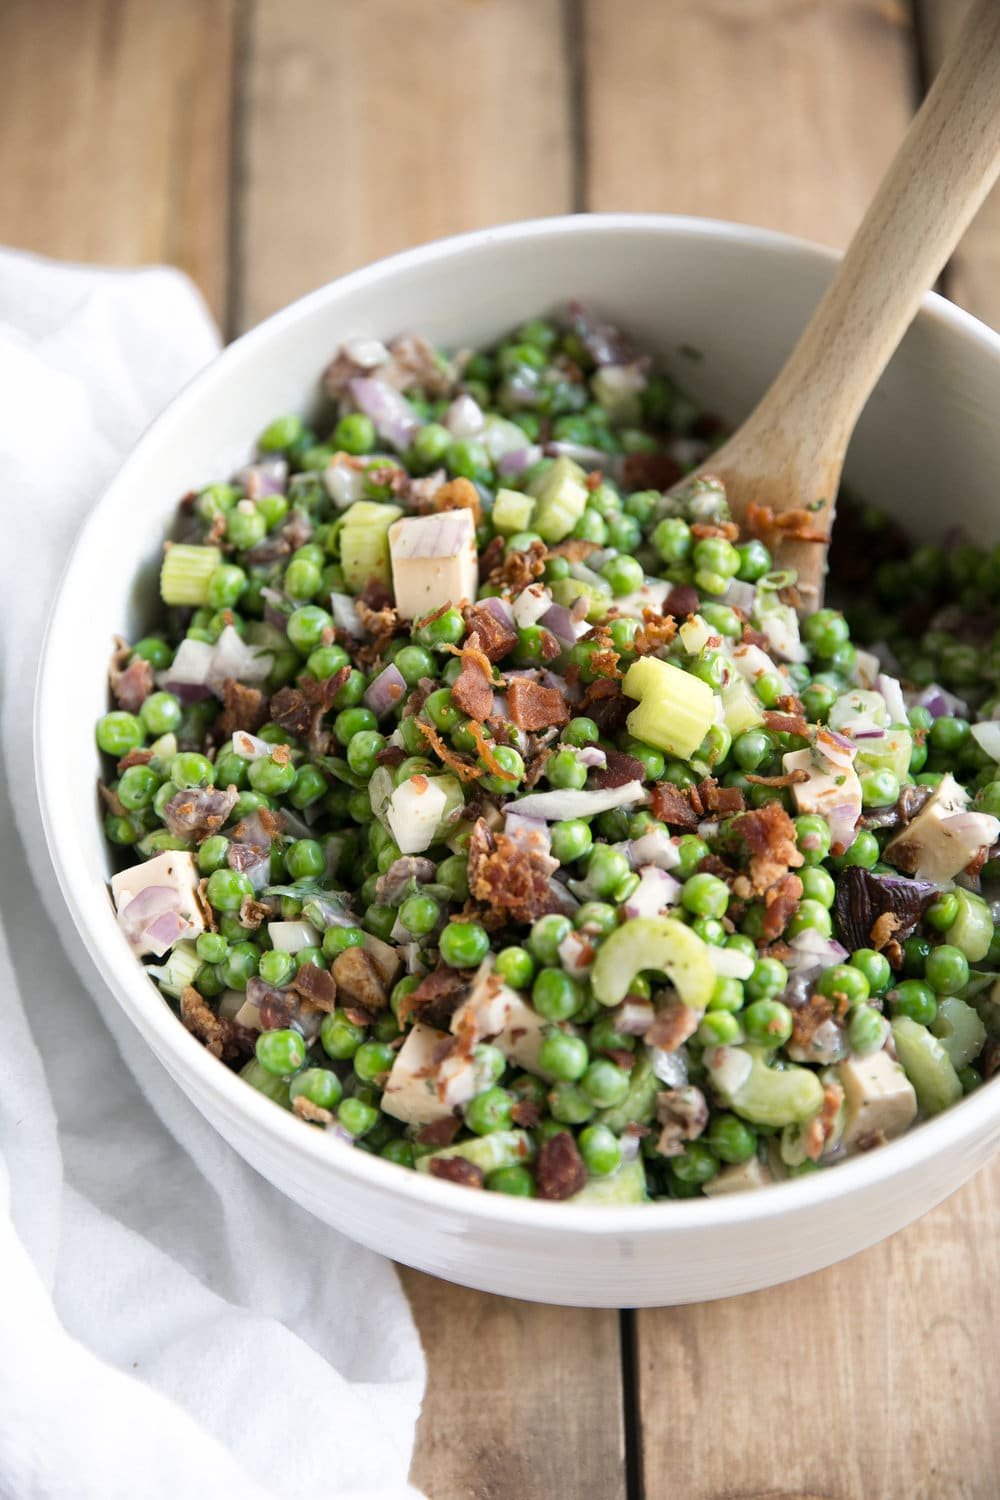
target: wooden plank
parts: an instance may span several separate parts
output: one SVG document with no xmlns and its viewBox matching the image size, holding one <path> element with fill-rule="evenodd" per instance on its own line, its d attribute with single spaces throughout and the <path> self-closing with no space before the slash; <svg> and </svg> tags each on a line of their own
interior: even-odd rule
<svg viewBox="0 0 1000 1500">
<path fill-rule="evenodd" d="M 409 245 L 481 225 L 565 211 L 570 206 L 571 170 L 560 0 L 316 0 L 259 0 L 254 9 L 243 110 L 246 126 L 242 170 L 241 243 L 244 248 L 238 312 L 240 326 L 252 324 L 282 304 L 348 269 Z"/>
<path fill-rule="evenodd" d="M 0 138 L 4 143 L 4 169 L 0 176 L 0 240 L 55 257 L 126 265 L 162 261 L 177 265 L 195 277 L 217 317 L 225 307 L 230 121 L 235 0 L 120 0 L 112 5 L 105 0 L 6 0 L 0 50 Z"/>
<path fill-rule="evenodd" d="M 949 297 L 994 327 L 1000 328 L 1000 189 L 995 189 L 988 198 L 960 244 L 945 274 L 945 289 Z M 966 0 L 918 0 L 916 11 L 922 54 L 928 74 L 933 77 L 944 54 L 957 32 L 966 9 Z"/>
<path fill-rule="evenodd" d="M 625 1495 L 623 1408 L 619 1379 L 619 1338 L 617 1314 L 541 1306 L 467 1291 L 409 1270 L 402 1273 L 428 1357 L 429 1378 L 411 1480 L 433 1500 L 531 1500 L 563 1496 L 579 1500 L 618 1500 Z"/>
<path fill-rule="evenodd" d="M 240 166 L 238 323 L 245 327 L 314 285 L 397 248 L 474 226 L 569 209 L 572 177 L 566 77 L 559 0 L 335 0 L 256 0 L 249 36 L 241 110 L 245 128 Z M 581 1500 L 618 1500 L 624 1493 L 621 1369 L 617 1314 L 545 1308 L 489 1297 L 403 1271 L 430 1363 L 428 1393 L 418 1435 L 413 1479 L 435 1500 L 509 1496 L 524 1500 L 571 1494 Z"/>
<path fill-rule="evenodd" d="M 639 1320 L 638 1370 L 641 1384 L 646 1495 L 721 1500 L 725 1497 L 801 1500 L 995 1500 L 1000 1450 L 1000 1373 L 992 1352 L 1000 1305 L 1000 1264 L 995 1231 L 1000 1165 L 985 1171 L 919 1224 L 836 1268 L 754 1296 L 643 1314 Z"/>
<path fill-rule="evenodd" d="M 877 1494 L 891 1500 L 994 1496 L 999 1388 L 991 1351 L 1000 1257 L 991 1228 L 1000 1180 L 996 1166 L 921 1223 L 841 1267 L 749 1298 L 635 1314 L 636 1377 L 640 1400 L 644 1486 L 647 1496 L 682 1495 L 688 1500 L 773 1496 L 854 1500 Z M 840 246 L 847 241 L 910 118 L 918 73 L 908 8 L 881 0 L 675 0 L 669 8 L 650 0 L 633 0 L 626 11 L 611 0 L 583 0 L 587 206 L 697 213 L 763 224 Z M 962 1370 L 977 1370 L 976 1380 L 955 1390 Z"/>
<path fill-rule="evenodd" d="M 837 246 L 845 245 L 909 120 L 916 79 L 908 7 L 899 0 L 675 0 L 667 7 L 658 0 L 583 0 L 588 209 L 664 211 L 711 216 L 775 228 Z"/>
</svg>

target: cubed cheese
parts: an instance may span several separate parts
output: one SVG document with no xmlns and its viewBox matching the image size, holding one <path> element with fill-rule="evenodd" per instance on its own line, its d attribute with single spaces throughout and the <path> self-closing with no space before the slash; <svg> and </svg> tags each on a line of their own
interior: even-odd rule
<svg viewBox="0 0 1000 1500">
<path fill-rule="evenodd" d="M 165 851 L 151 859 L 112 876 L 111 887 L 119 922 L 135 953 L 140 956 L 151 953 L 161 954 L 177 940 L 197 937 L 205 926 L 198 897 L 199 873 L 194 855 L 186 851 Z M 157 943 L 155 936 L 147 936 L 148 929 L 157 918 L 176 912 L 180 919 L 169 943 Z"/>
<path fill-rule="evenodd" d="M 452 1020 L 452 1031 L 463 1035 L 472 1018 L 473 1037 L 476 1042 L 487 1039 L 500 1050 L 509 1061 L 528 1071 L 537 1071 L 539 1050 L 543 1039 L 546 1023 L 518 993 L 487 971 L 475 985 L 469 997 L 455 1013 Z"/>
<path fill-rule="evenodd" d="M 449 1115 L 453 1107 L 439 1096 L 438 1071 L 434 1054 L 441 1044 L 450 1042 L 448 1034 L 418 1022 L 413 1027 L 397 1055 L 387 1080 L 382 1099 L 382 1107 L 385 1112 L 407 1123 L 426 1124 Z"/>
<path fill-rule="evenodd" d="M 926 804 L 912 821 L 885 846 L 884 858 L 908 875 L 941 884 L 953 879 L 973 860 L 982 848 L 991 846 L 1000 834 L 1000 821 L 988 814 L 969 811 L 969 796 L 950 773 L 946 773 Z"/>
<path fill-rule="evenodd" d="M 916 1094 L 901 1066 L 883 1050 L 864 1057 L 853 1057 L 837 1066 L 836 1072 L 845 1094 L 845 1124 L 841 1143 L 849 1150 L 857 1146 L 859 1140 L 873 1132 L 882 1132 L 886 1139 L 902 1134 L 914 1120 L 917 1110 Z"/>
<path fill-rule="evenodd" d="M 475 600 L 478 587 L 478 562 L 474 518 L 470 509 L 460 509 L 424 516 L 410 516 L 396 521 L 388 530 L 396 610 L 402 619 L 418 618 L 450 604 L 456 606 Z"/>
</svg>

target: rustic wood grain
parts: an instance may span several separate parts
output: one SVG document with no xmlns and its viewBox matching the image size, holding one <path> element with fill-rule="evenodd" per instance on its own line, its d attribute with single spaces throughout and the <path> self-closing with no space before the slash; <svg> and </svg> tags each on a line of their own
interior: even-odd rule
<svg viewBox="0 0 1000 1500">
<path fill-rule="evenodd" d="M 948 267 L 945 288 L 949 297 L 994 327 L 1000 327 L 1000 191 L 994 190 L 971 225 Z M 922 54 L 927 72 L 933 77 L 945 53 L 958 31 L 967 8 L 967 0 L 917 0 L 916 13 Z"/>
<path fill-rule="evenodd" d="M 159 261 L 176 264 L 193 276 L 220 318 L 225 305 L 231 91 L 235 0 L 75 0 L 6 0 L 0 21 L 0 139 L 3 143 L 3 170 L 0 174 L 0 240 L 55 257 L 125 265 Z"/>
<path fill-rule="evenodd" d="M 440 236 L 504 220 L 563 212 L 570 206 L 571 166 L 561 4 L 556 0 L 256 0 L 242 104 L 246 127 L 242 158 L 241 235 L 243 250 L 237 316 L 241 326 L 252 324 L 278 306 L 338 274 L 392 251 Z"/>
<path fill-rule="evenodd" d="M 840 247 L 848 240 L 909 121 L 917 84 L 909 6 L 900 0 L 674 0 L 665 5 L 659 0 L 581 0 L 584 17 L 584 75 L 587 207 L 591 209 L 650 210 L 706 215 L 779 229 Z"/>
<path fill-rule="evenodd" d="M 676 1495 L 691 1500 L 762 1500 L 768 1494 L 787 1500 L 872 1500 L 995 1500 L 1000 1456 L 1000 1371 L 990 1352 L 1000 1312 L 1000 1264 L 995 1235 L 1000 1167 L 985 1171 L 921 1222 L 879 1246 L 823 1273 L 749 1297 L 643 1314 L 639 1321 L 638 1369 L 641 1386 L 647 1496 Z"/>
<path fill-rule="evenodd" d="M 625 1474 L 618 1322 L 616 1314 L 547 1307 L 470 1292 L 412 1271 L 401 1272 L 428 1357 L 429 1378 L 411 1478 L 433 1500 L 610 1500 L 625 1500 Z"/>
</svg>

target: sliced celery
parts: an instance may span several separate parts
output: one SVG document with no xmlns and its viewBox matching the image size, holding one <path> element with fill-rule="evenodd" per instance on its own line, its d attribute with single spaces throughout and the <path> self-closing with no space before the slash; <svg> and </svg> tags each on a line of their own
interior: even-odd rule
<svg viewBox="0 0 1000 1500">
<path fill-rule="evenodd" d="M 823 1088 L 818 1076 L 807 1068 L 790 1064 L 779 1069 L 769 1066 L 770 1052 L 749 1042 L 743 1049 L 750 1058 L 750 1072 L 728 1098 L 720 1091 L 717 1080 L 713 1080 L 716 1091 L 734 1112 L 754 1124 L 775 1128 L 805 1123 L 819 1112 L 823 1102 Z"/>
<path fill-rule="evenodd" d="M 959 902 L 958 915 L 946 934 L 946 942 L 960 948 L 970 962 L 978 962 L 985 958 L 990 948 L 994 933 L 994 925 L 989 906 L 981 897 L 972 892 L 959 888 L 954 892 Z"/>
<path fill-rule="evenodd" d="M 496 495 L 491 518 L 495 530 L 504 535 L 511 535 L 530 528 L 536 502 L 531 496 L 517 491 L 501 488 Z"/>
<path fill-rule="evenodd" d="M 594 997 L 604 1005 L 616 1005 L 625 997 L 636 974 L 645 970 L 662 971 L 667 975 L 684 1003 L 698 1010 L 706 1008 L 715 986 L 716 976 L 705 942 L 686 925 L 673 917 L 635 917 L 622 923 L 601 944 L 591 972 L 591 984 Z"/>
<path fill-rule="evenodd" d="M 561 456 L 528 487 L 537 502 L 534 519 L 534 529 L 546 542 L 559 542 L 567 536 L 585 511 L 588 496 L 585 471 L 567 456 Z"/>
<path fill-rule="evenodd" d="M 645 1170 L 641 1157 L 636 1157 L 631 1161 L 623 1164 L 618 1171 L 609 1176 L 592 1178 L 586 1186 L 568 1200 L 574 1203 L 593 1206 L 613 1206 L 647 1202 Z"/>
<path fill-rule="evenodd" d="M 760 700 L 745 680 L 740 677 L 734 677 L 723 689 L 721 695 L 725 724 L 734 738 L 746 730 L 759 726 L 763 721 L 763 710 Z"/>
<path fill-rule="evenodd" d="M 943 1044 L 926 1027 L 905 1016 L 898 1016 L 891 1022 L 891 1030 L 899 1060 L 916 1093 L 921 1112 L 925 1115 L 934 1115 L 957 1101 L 962 1095 L 962 1084 Z"/>
<path fill-rule="evenodd" d="M 986 1027 L 973 1007 L 956 996 L 949 996 L 939 1000 L 937 1014 L 931 1025 L 931 1031 L 940 1042 L 956 1071 L 969 1064 L 979 1055 L 987 1039 Z"/>
<path fill-rule="evenodd" d="M 629 1123 L 649 1124 L 655 1115 L 656 1097 L 662 1086 L 653 1069 L 648 1051 L 644 1049 L 638 1056 L 629 1076 L 628 1092 L 620 1104 L 602 1109 L 594 1117 L 595 1123 L 604 1124 L 617 1134 L 621 1133 Z"/>
<path fill-rule="evenodd" d="M 169 605 L 181 605 L 202 606 L 208 604 L 208 586 L 211 575 L 222 562 L 222 553 L 218 547 L 174 543 L 167 546 L 160 573 L 160 591 L 162 600 Z"/>
<path fill-rule="evenodd" d="M 399 506 L 370 501 L 356 501 L 344 514 L 339 533 L 341 565 L 348 590 L 359 594 L 373 577 L 386 586 L 391 586 L 391 575 L 388 531 L 390 526 L 404 514 Z"/>
<path fill-rule="evenodd" d="M 279 1077 L 269 1072 L 253 1057 L 240 1071 L 240 1076 L 256 1089 L 286 1109 L 291 1106 L 289 1083 L 288 1079 Z"/>
<path fill-rule="evenodd" d="M 168 851 L 192 851 L 196 844 L 193 838 L 183 838 L 171 834 L 165 829 L 160 829 L 144 836 L 135 846 L 144 859 L 148 859 L 157 854 Z"/>
<path fill-rule="evenodd" d="M 697 750 L 715 719 L 715 700 L 712 690 L 705 682 L 673 665 L 653 657 L 644 657 L 633 663 L 626 673 L 622 686 L 625 694 L 640 701 L 630 714 L 626 725 L 632 736 L 682 759 L 689 759 Z"/>
<path fill-rule="evenodd" d="M 582 580 L 572 577 L 555 580 L 550 586 L 554 602 L 566 608 L 572 608 L 577 599 L 585 599 L 587 606 L 587 620 L 592 621 L 603 619 L 614 601 L 610 587 L 606 590 Z"/>
<path fill-rule="evenodd" d="M 155 978 L 160 988 L 166 994 L 178 999 L 183 990 L 194 983 L 204 964 L 197 954 L 194 944 L 186 941 L 176 943 L 170 952 L 164 964 L 159 966 L 149 966 L 147 972 Z"/>
<path fill-rule="evenodd" d="M 856 767 L 860 775 L 866 770 L 888 769 L 902 782 L 908 772 L 912 751 L 912 737 L 908 729 L 890 729 L 879 739 L 860 739 L 856 741 L 857 746 Z"/>
<path fill-rule="evenodd" d="M 430 1162 L 436 1159 L 464 1158 L 480 1168 L 486 1174 L 507 1167 L 522 1164 L 533 1156 L 532 1140 L 525 1130 L 496 1130 L 487 1135 L 435 1151 L 417 1160 L 416 1164 L 418 1171 L 430 1172 Z"/>
</svg>

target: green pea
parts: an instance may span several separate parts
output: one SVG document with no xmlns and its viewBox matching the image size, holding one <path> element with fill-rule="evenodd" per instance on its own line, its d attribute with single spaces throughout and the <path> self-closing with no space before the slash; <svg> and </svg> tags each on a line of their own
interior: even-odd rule
<svg viewBox="0 0 1000 1500">
<path fill-rule="evenodd" d="M 365 1030 L 350 1021 L 343 1010 L 336 1009 L 324 1017 L 320 1030 L 320 1041 L 324 1051 L 335 1061 L 347 1061 L 353 1058 L 365 1038 Z"/>
<path fill-rule="evenodd" d="M 123 807 L 129 812 L 137 812 L 151 805 L 160 784 L 160 777 L 147 765 L 136 765 L 127 768 L 119 778 L 116 789 L 117 795 Z"/>
<path fill-rule="evenodd" d="M 863 1056 L 882 1048 L 886 1034 L 886 1024 L 881 1014 L 870 1005 L 859 1005 L 852 1013 L 848 1027 L 848 1039 L 852 1052 Z"/>
<path fill-rule="evenodd" d="M 378 1124 L 379 1112 L 374 1105 L 366 1103 L 357 1097 L 344 1098 L 338 1108 L 337 1115 L 338 1123 L 350 1134 L 357 1139 L 367 1135 Z"/>
<path fill-rule="evenodd" d="M 338 713 L 334 721 L 334 731 L 341 744 L 347 746 L 356 735 L 366 731 L 376 731 L 377 721 L 374 714 L 369 708 L 355 706 L 347 708 Z"/>
<path fill-rule="evenodd" d="M 443 962 L 450 967 L 461 968 L 475 968 L 482 962 L 489 950 L 489 935 L 479 922 L 451 922 L 442 932 L 439 941 L 439 950 Z"/>
<path fill-rule="evenodd" d="M 165 669 L 170 665 L 174 655 L 173 648 L 160 638 L 151 636 L 140 639 L 132 649 L 130 660 L 137 657 L 149 662 L 154 671 L 160 671 Z"/>
<path fill-rule="evenodd" d="M 696 873 L 701 862 L 709 853 L 708 845 L 698 835 L 688 834 L 682 836 L 675 845 L 678 856 L 676 871 L 677 877 L 685 882 Z"/>
<path fill-rule="evenodd" d="M 724 1010 L 707 1011 L 699 1026 L 696 1035 L 698 1041 L 705 1047 L 732 1045 L 743 1039 L 743 1031 L 737 1016 Z"/>
<path fill-rule="evenodd" d="M 935 993 L 930 985 L 919 979 L 906 979 L 889 993 L 888 999 L 894 1014 L 908 1017 L 912 1020 L 926 1026 L 933 1022 L 937 1014 L 937 1002 Z"/>
<path fill-rule="evenodd" d="M 306 1049 L 304 1040 L 299 1032 L 289 1029 L 262 1031 L 258 1037 L 255 1049 L 257 1061 L 271 1074 L 287 1077 L 297 1072 L 305 1061 Z"/>
<path fill-rule="evenodd" d="M 784 992 L 788 984 L 788 972 L 782 961 L 769 957 L 763 957 L 757 960 L 752 974 L 745 984 L 746 996 L 753 1001 L 769 1000 Z"/>
<path fill-rule="evenodd" d="M 808 929 L 817 931 L 824 937 L 829 938 L 832 934 L 832 922 L 829 911 L 817 901 L 802 899 L 786 928 L 785 934 L 789 941 Z"/>
<path fill-rule="evenodd" d="M 96 738 L 99 749 L 117 759 L 125 756 L 130 751 L 141 746 L 145 737 L 143 722 L 133 714 L 118 710 L 105 714 L 98 722 L 96 730 Z"/>
<path fill-rule="evenodd" d="M 789 1008 L 779 1001 L 771 999 L 755 1000 L 742 1014 L 743 1027 L 749 1039 L 771 1047 L 780 1047 L 792 1037 L 793 1017 Z"/>
<path fill-rule="evenodd" d="M 406 899 L 399 908 L 399 919 L 404 927 L 416 937 L 425 936 L 433 931 L 441 919 L 442 911 L 439 902 L 429 895 L 415 894 Z"/>
<path fill-rule="evenodd" d="M 599 1058 L 589 1063 L 581 1079 L 581 1088 L 598 1108 L 614 1107 L 622 1103 L 629 1092 L 629 1074 L 623 1069 L 609 1059 Z"/>
<path fill-rule="evenodd" d="M 593 847 L 588 860 L 586 877 L 588 886 L 599 897 L 608 897 L 613 895 L 616 888 L 630 873 L 629 863 L 625 855 L 605 844 L 598 844 Z"/>
<path fill-rule="evenodd" d="M 293 1078 L 290 1085 L 290 1098 L 304 1097 L 317 1107 L 331 1111 L 335 1111 L 343 1096 L 343 1088 L 339 1078 L 332 1070 L 320 1067 L 310 1067 Z"/>
<path fill-rule="evenodd" d="M 290 760 L 280 760 L 269 756 L 259 758 L 251 762 L 248 771 L 248 778 L 254 790 L 266 796 L 276 797 L 288 792 L 295 780 L 295 768 Z"/>
<path fill-rule="evenodd" d="M 356 1074 L 363 1082 L 372 1083 L 391 1070 L 396 1053 L 389 1044 L 373 1040 L 362 1043 L 354 1054 L 353 1065 Z"/>
<path fill-rule="evenodd" d="M 868 980 L 861 968 L 852 964 L 834 965 L 822 973 L 816 983 L 816 989 L 818 993 L 829 998 L 844 997 L 852 1007 L 869 999 L 870 989 Z"/>
<path fill-rule="evenodd" d="M 535 971 L 535 962 L 528 950 L 518 946 L 512 946 L 501 950 L 497 955 L 495 965 L 496 972 L 502 980 L 516 989 L 525 990 L 531 984 Z"/>
<path fill-rule="evenodd" d="M 258 972 L 263 982 L 276 987 L 281 987 L 289 983 L 297 971 L 295 959 L 292 954 L 277 950 L 268 950 L 261 955 L 258 965 Z"/>
<path fill-rule="evenodd" d="M 719 1162 L 708 1145 L 701 1141 L 695 1140 L 687 1144 L 680 1155 L 671 1159 L 670 1164 L 671 1171 L 678 1181 L 686 1185 L 702 1185 L 712 1179 L 719 1172 Z"/>
<path fill-rule="evenodd" d="M 757 1142 L 756 1134 L 752 1127 L 735 1115 L 725 1113 L 716 1116 L 711 1123 L 705 1139 L 708 1146 L 719 1159 L 728 1164 L 739 1164 L 748 1160 L 755 1154 Z"/>
<path fill-rule="evenodd" d="M 512 1124 L 512 1112 L 515 1101 L 510 1092 L 494 1085 L 471 1099 L 465 1108 L 465 1124 L 477 1135 L 487 1135 L 499 1130 L 509 1129 Z"/>
<path fill-rule="evenodd" d="M 209 902 L 216 910 L 226 912 L 237 912 L 246 898 L 253 895 L 253 887 L 248 877 L 242 872 L 225 868 L 217 868 L 207 878 L 206 892 Z"/>
<path fill-rule="evenodd" d="M 530 1169 L 522 1165 L 515 1165 L 497 1169 L 486 1176 L 484 1183 L 485 1189 L 520 1197 L 533 1197 L 536 1193 L 535 1181 Z"/>
<path fill-rule="evenodd" d="M 548 1096 L 549 1109 L 553 1119 L 563 1125 L 582 1125 L 593 1117 L 595 1107 L 579 1085 L 569 1080 L 560 1079 L 556 1081 Z"/>
<path fill-rule="evenodd" d="M 307 656 L 320 644 L 323 633 L 327 630 L 332 630 L 333 624 L 332 618 L 326 610 L 316 605 L 304 604 L 293 610 L 286 623 L 286 632 L 291 643 L 302 655 Z"/>
<path fill-rule="evenodd" d="M 578 1011 L 583 998 L 580 987 L 576 981 L 562 970 L 554 967 L 542 968 L 534 980 L 532 988 L 532 1003 L 538 1014 L 548 1021 L 555 1023 L 568 1020 Z"/>
<path fill-rule="evenodd" d="M 947 944 L 943 944 L 931 951 L 926 960 L 925 967 L 925 979 L 938 996 L 958 994 L 968 984 L 970 974 L 969 961 L 960 948 Z"/>
<path fill-rule="evenodd" d="M 249 979 L 257 973 L 260 953 L 256 945 L 248 941 L 234 943 L 225 959 L 219 967 L 219 973 L 227 988 L 241 991 L 245 990 Z"/>
<path fill-rule="evenodd" d="M 593 846 L 593 838 L 589 825 L 583 820 L 568 820 L 554 826 L 552 830 L 552 855 L 563 865 L 570 864 L 588 854 Z"/>
<path fill-rule="evenodd" d="M 197 860 L 199 871 L 204 875 L 210 875 L 214 872 L 226 868 L 230 840 L 222 834 L 208 836 L 201 844 L 198 850 Z"/>
<path fill-rule="evenodd" d="M 588 1172 L 596 1176 L 607 1176 L 618 1170 L 622 1161 L 621 1145 L 611 1129 L 603 1124 L 594 1124 L 581 1131 L 578 1141 L 580 1153 Z"/>
<path fill-rule="evenodd" d="M 360 413 L 349 413 L 340 419 L 333 430 L 332 441 L 334 448 L 355 456 L 360 456 L 374 451 L 377 439 L 376 429 L 370 418 Z"/>
<path fill-rule="evenodd" d="M 892 969 L 884 955 L 872 949 L 858 949 L 852 955 L 850 961 L 851 966 L 857 968 L 864 976 L 868 984 L 870 993 L 874 995 L 880 995 L 888 988 L 892 978 Z"/>
<path fill-rule="evenodd" d="M 725 882 L 710 873 L 697 873 L 692 875 L 685 881 L 681 893 L 681 900 L 683 907 L 694 915 L 720 918 L 725 914 L 729 901 L 729 889 Z"/>
<path fill-rule="evenodd" d="M 528 950 L 538 963 L 555 966 L 559 963 L 559 946 L 572 929 L 572 923 L 566 916 L 551 914 L 538 919 L 532 926 L 527 943 Z"/>
<path fill-rule="evenodd" d="M 600 732 L 595 722 L 587 717 L 578 716 L 571 719 L 561 732 L 560 739 L 565 743 L 578 748 L 597 743 L 600 737 Z"/>
<path fill-rule="evenodd" d="M 226 539 L 239 552 L 249 551 L 260 543 L 267 534 L 267 523 L 264 516 L 251 501 L 243 500 L 227 514 L 226 521 Z"/>
<path fill-rule="evenodd" d="M 832 907 L 836 893 L 836 887 L 833 879 L 825 869 L 815 866 L 804 866 L 799 872 L 803 887 L 803 896 L 828 908 Z"/>
<path fill-rule="evenodd" d="M 579 790 L 585 786 L 588 772 L 587 767 L 580 762 L 573 750 L 569 748 L 555 752 L 545 764 L 545 778 L 553 788 Z"/>
</svg>

